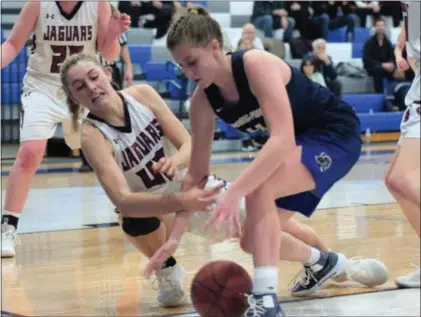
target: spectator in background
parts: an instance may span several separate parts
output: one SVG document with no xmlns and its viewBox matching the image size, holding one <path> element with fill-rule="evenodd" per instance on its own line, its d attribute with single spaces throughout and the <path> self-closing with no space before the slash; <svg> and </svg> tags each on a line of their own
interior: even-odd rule
<svg viewBox="0 0 421 317">
<path fill-rule="evenodd" d="M 326 83 L 322 74 L 319 72 L 315 70 L 315 63 L 313 59 L 311 58 L 305 58 L 304 60 L 303 58 L 300 68 L 301 72 L 305 74 L 308 78 L 315 82 L 319 83 L 322 87 L 327 87 Z"/>
<path fill-rule="evenodd" d="M 385 34 L 386 32 L 385 24 L 383 19 L 378 19 L 375 23 L 375 34 L 366 41 L 363 50 L 363 59 L 364 67 L 369 75 L 373 78 L 375 93 L 384 93 L 383 82 L 384 78 L 391 80 L 394 76 L 401 75 L 396 70 L 394 51 L 392 44 Z"/>
<path fill-rule="evenodd" d="M 295 24 L 294 19 L 288 17 L 288 12 L 284 8 L 284 1 L 254 1 L 252 14 L 251 19 L 251 23 L 257 28 L 263 31 L 265 36 L 269 38 L 273 38 L 273 31 L 280 28 L 284 29 L 284 42 L 289 42 L 292 36 Z"/>
<path fill-rule="evenodd" d="M 181 7 L 180 1 L 119 1 L 119 5 L 118 8 L 120 12 L 130 15 L 131 19 L 131 27 L 139 28 L 139 20 L 140 16 L 147 15 L 154 15 L 154 20 L 147 20 L 143 25 L 144 28 L 156 28 L 157 32 L 155 38 L 157 39 L 161 38 L 166 34 L 170 24 L 172 17 L 174 13 L 177 8 Z"/>
<path fill-rule="evenodd" d="M 367 21 L 367 16 L 371 16 L 374 21 L 378 19 L 382 16 L 388 16 L 392 17 L 394 27 L 398 27 L 402 18 L 402 14 L 400 8 L 400 1 L 355 1 L 356 7 L 356 13 L 360 19 L 360 26 L 365 28 Z"/>
<path fill-rule="evenodd" d="M 294 19 L 295 23 L 295 27 L 300 33 L 301 38 L 312 41 L 318 38 L 323 38 L 327 40 L 328 32 L 329 16 L 325 13 L 321 11 L 318 15 L 314 15 L 314 10 L 310 5 L 310 1 L 285 1 L 285 7 L 290 17 Z"/>
<path fill-rule="evenodd" d="M 342 90 L 341 82 L 339 81 L 338 76 L 334 68 L 333 62 L 330 56 L 327 55 L 326 48 L 327 42 L 323 39 L 316 39 L 312 44 L 313 51 L 305 55 L 303 59 L 313 59 L 315 67 L 315 71 L 321 73 L 323 76 L 327 87 L 339 98 L 341 98 Z"/>
<path fill-rule="evenodd" d="M 351 42 L 354 36 L 354 33 L 358 18 L 355 13 L 357 8 L 353 1 L 312 1 L 311 7 L 313 8 L 314 12 L 314 16 L 320 16 L 326 13 L 329 17 L 329 21 L 328 26 L 329 30 L 334 30 L 346 26 L 347 28 L 346 32 L 348 41 Z"/>
<path fill-rule="evenodd" d="M 260 49 L 264 49 L 264 46 L 261 39 L 260 38 L 256 36 L 256 30 L 254 25 L 250 23 L 246 23 L 248 24 L 243 25 L 241 37 L 240 39 L 234 41 L 235 44 L 239 44 L 237 43 L 245 39 L 250 40 L 253 45 L 253 47 Z"/>
</svg>

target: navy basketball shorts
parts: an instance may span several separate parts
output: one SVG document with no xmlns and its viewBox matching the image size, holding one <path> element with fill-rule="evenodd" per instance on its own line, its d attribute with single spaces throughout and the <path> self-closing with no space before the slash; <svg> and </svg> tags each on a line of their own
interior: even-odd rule
<svg viewBox="0 0 421 317">
<path fill-rule="evenodd" d="M 358 161 L 361 151 L 361 145 L 360 132 L 356 130 L 351 132 L 349 129 L 346 135 L 331 131 L 317 129 L 319 130 L 310 130 L 296 138 L 296 142 L 298 146 L 302 146 L 302 152 L 301 161 L 307 168 L 313 177 L 316 185 L 314 190 L 280 198 L 275 201 L 277 207 L 291 211 L 298 212 L 305 216 L 310 217 L 318 205 L 324 195 L 335 183 L 346 175 Z"/>
</svg>

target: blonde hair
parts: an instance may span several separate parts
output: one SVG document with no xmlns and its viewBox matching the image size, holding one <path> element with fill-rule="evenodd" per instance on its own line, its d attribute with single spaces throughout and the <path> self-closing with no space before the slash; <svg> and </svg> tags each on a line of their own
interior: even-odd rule
<svg viewBox="0 0 421 317">
<path fill-rule="evenodd" d="M 204 8 L 197 6 L 186 10 L 182 9 L 174 16 L 174 19 L 170 27 L 167 38 L 167 47 L 171 52 L 177 45 L 187 44 L 204 47 L 206 47 L 211 39 L 216 39 L 224 50 L 228 49 L 224 45 L 224 35 L 218 22 L 210 16 L 208 12 Z"/>
<path fill-rule="evenodd" d="M 70 56 L 65 60 L 60 69 L 60 76 L 62 87 L 67 99 L 67 103 L 72 117 L 73 128 L 76 132 L 79 128 L 79 116 L 81 112 L 81 108 L 80 105 L 75 103 L 72 98 L 69 86 L 68 77 L 68 73 L 71 68 L 76 65 L 80 62 L 85 61 L 91 62 L 100 67 L 102 67 L 99 61 L 97 56 L 84 53 L 75 54 Z"/>
</svg>

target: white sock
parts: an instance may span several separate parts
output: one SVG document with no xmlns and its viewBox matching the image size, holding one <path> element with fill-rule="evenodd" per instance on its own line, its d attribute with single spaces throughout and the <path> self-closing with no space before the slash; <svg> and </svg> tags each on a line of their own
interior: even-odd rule
<svg viewBox="0 0 421 317">
<path fill-rule="evenodd" d="M 314 248 L 311 248 L 311 252 L 309 260 L 304 263 L 304 265 L 309 266 L 311 266 L 317 263 L 320 259 L 321 254 L 319 250 Z"/>
<path fill-rule="evenodd" d="M 256 267 L 254 272 L 253 285 L 252 293 L 258 295 L 276 293 L 278 284 L 278 267 L 266 267 Z"/>
<path fill-rule="evenodd" d="M 21 213 L 9 212 L 11 211 L 4 210 L 2 214 L 3 215 L 5 216 L 10 215 L 15 217 L 18 218 L 20 217 Z"/>
</svg>

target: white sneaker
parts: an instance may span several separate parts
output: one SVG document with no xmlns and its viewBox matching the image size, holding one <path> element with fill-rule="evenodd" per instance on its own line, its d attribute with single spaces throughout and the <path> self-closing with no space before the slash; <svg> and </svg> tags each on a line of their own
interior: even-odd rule
<svg viewBox="0 0 421 317">
<path fill-rule="evenodd" d="M 359 283 L 368 287 L 373 287 L 381 285 L 387 282 L 388 278 L 388 270 L 386 266 L 381 262 L 375 259 L 355 259 L 349 259 L 347 263 L 343 274 L 342 274 L 334 281 L 338 282 L 342 282 L 347 280 L 351 280 Z"/>
<path fill-rule="evenodd" d="M 1 227 L 2 236 L 1 247 L 1 257 L 4 258 L 14 257 L 16 253 L 15 250 L 15 245 L 17 241 L 17 239 L 16 230 L 14 226 L 3 224 Z"/>
<path fill-rule="evenodd" d="M 395 283 L 398 287 L 403 288 L 420 288 L 420 268 L 418 267 L 416 271 L 405 276 L 403 276 L 396 278 Z"/>
<path fill-rule="evenodd" d="M 179 306 L 185 303 L 186 298 L 184 288 L 184 284 L 186 276 L 185 270 L 179 265 L 177 263 L 175 266 L 163 269 L 161 271 L 157 276 L 158 286 L 158 300 L 160 304 L 164 307 L 174 307 Z"/>
</svg>

